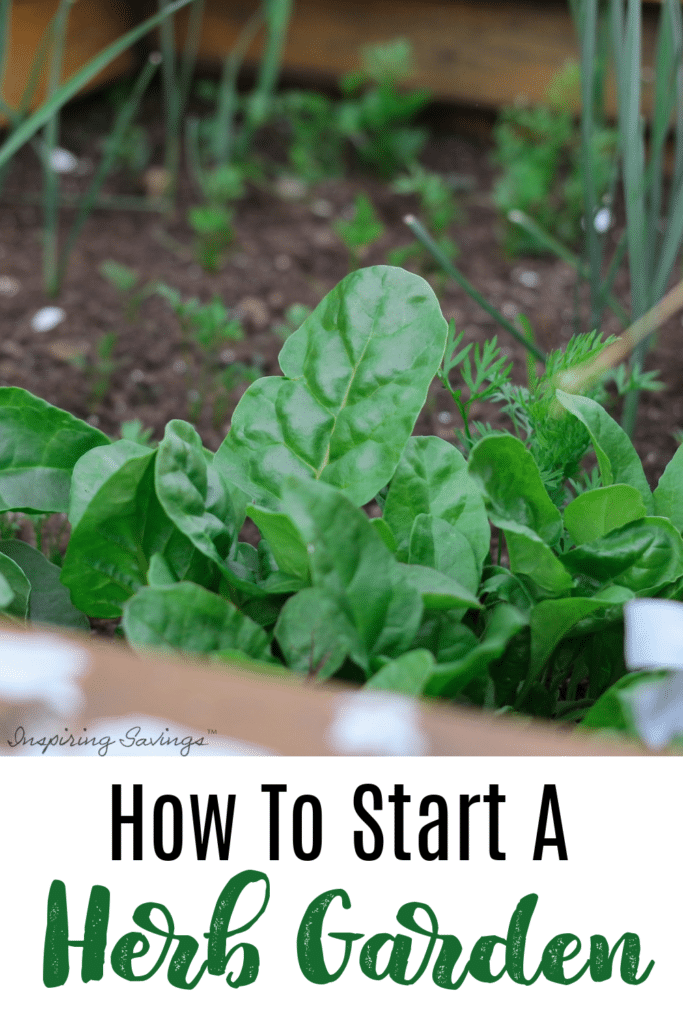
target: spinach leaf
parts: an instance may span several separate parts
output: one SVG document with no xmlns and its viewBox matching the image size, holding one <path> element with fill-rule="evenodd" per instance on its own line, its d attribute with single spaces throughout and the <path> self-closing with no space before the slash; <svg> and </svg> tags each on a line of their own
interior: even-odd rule
<svg viewBox="0 0 683 1024">
<path fill-rule="evenodd" d="M 0 511 L 15 510 L 27 512 L 67 512 L 72 471 L 77 461 L 91 448 L 111 443 L 105 434 L 67 412 L 63 411 L 22 389 L 13 387 L 0 387 Z"/>
<path fill-rule="evenodd" d="M 399 268 L 373 267 L 359 270 L 341 281 L 283 346 L 279 359 L 284 377 L 265 377 L 250 385 L 233 414 L 231 429 L 216 455 L 232 481 L 257 504 L 277 508 L 286 477 L 322 480 L 341 489 L 357 505 L 365 504 L 390 480 L 424 402 L 431 382 L 444 355 L 447 327 L 435 295 L 424 280 Z"/>
</svg>

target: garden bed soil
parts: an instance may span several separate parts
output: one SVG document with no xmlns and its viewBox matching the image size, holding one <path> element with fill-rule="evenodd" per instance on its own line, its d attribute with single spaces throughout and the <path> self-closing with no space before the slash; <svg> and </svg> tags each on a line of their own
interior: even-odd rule
<svg viewBox="0 0 683 1024">
<path fill-rule="evenodd" d="M 186 297 L 209 301 L 215 294 L 242 319 L 245 339 L 225 345 L 220 354 L 221 367 L 235 366 L 233 385 L 218 423 L 207 405 L 196 422 L 206 445 L 215 450 L 229 428 L 230 412 L 248 385 L 240 376 L 241 365 L 268 374 L 279 373 L 277 358 L 283 340 L 275 333 L 291 303 L 314 305 L 349 272 L 348 254 L 331 229 L 335 218 L 348 215 L 357 193 L 366 192 L 386 227 L 385 236 L 366 251 L 364 265 L 385 263 L 388 250 L 414 240 L 402 217 L 419 211 L 412 197 L 394 195 L 389 185 L 356 169 L 341 180 L 323 182 L 303 197 L 287 198 L 294 187 L 284 165 L 278 179 L 270 175 L 265 185 L 249 185 L 247 196 L 236 204 L 236 242 L 219 273 L 207 274 L 196 262 L 186 209 L 200 199 L 188 178 L 181 179 L 176 210 L 171 220 L 153 212 L 96 210 L 87 223 L 74 252 L 61 295 L 56 301 L 45 298 L 41 272 L 41 209 L 19 199 L 19 194 L 40 192 L 41 174 L 35 153 L 28 146 L 16 157 L 0 201 L 0 385 L 19 386 L 90 421 L 115 438 L 123 421 L 139 418 L 160 439 L 167 420 L 188 417 L 188 389 L 193 375 L 177 321 L 162 297 L 146 298 L 136 321 L 127 321 L 119 295 L 97 268 L 108 258 L 137 270 L 141 284 L 162 280 Z M 453 130 L 453 119 L 432 111 L 431 137 L 422 157 L 425 166 L 470 182 L 467 190 L 458 193 L 462 216 L 450 233 L 460 249 L 459 267 L 488 300 L 512 319 L 518 312 L 529 318 L 544 351 L 565 343 L 574 331 L 575 275 L 567 265 L 553 258 L 526 257 L 508 261 L 501 250 L 501 223 L 490 198 L 495 172 L 479 116 L 470 119 L 478 131 Z M 634 442 L 653 485 L 676 449 L 675 433 L 683 424 L 683 362 L 680 352 L 681 320 L 678 316 L 662 329 L 657 348 L 649 357 L 648 368 L 659 370 L 665 391 L 643 396 Z M 468 342 L 481 342 L 497 334 L 514 362 L 514 378 L 522 383 L 526 376 L 526 355 L 454 281 L 441 282 L 441 308 Z M 63 114 L 62 143 L 84 162 L 95 159 L 112 110 L 100 93 L 73 104 Z M 91 402 L 89 376 L 77 363 L 92 360 L 101 337 L 112 330 L 118 334 L 110 389 L 95 409 Z M 415 431 L 451 439 L 460 421 L 448 395 L 436 382 Z M 31 329 L 31 319 L 40 308 L 56 304 L 66 313 L 62 323 L 43 334 Z M 119 176 L 107 183 L 107 194 L 143 194 L 142 183 Z M 162 132 L 151 100 L 144 115 L 159 156 Z M 66 175 L 61 180 L 64 192 L 83 190 L 88 176 Z M 622 269 L 616 281 L 616 295 L 628 307 L 628 273 Z M 498 408 L 474 408 L 474 418 L 503 423 Z M 618 323 L 608 315 L 602 329 L 608 333 L 618 330 Z M 62 211 L 62 229 L 68 228 L 72 212 Z M 265 138 L 263 147 L 272 157 L 274 142 Z"/>
</svg>

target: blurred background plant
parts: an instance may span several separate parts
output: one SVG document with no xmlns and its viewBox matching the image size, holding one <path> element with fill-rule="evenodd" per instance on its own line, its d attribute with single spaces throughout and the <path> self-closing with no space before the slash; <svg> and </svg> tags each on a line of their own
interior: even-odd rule
<svg viewBox="0 0 683 1024">
<path fill-rule="evenodd" d="M 537 106 L 510 106 L 502 109 L 494 128 L 495 147 L 492 159 L 502 172 L 494 187 L 493 201 L 505 218 L 513 210 L 518 210 L 532 217 L 544 229 L 565 245 L 576 247 L 582 236 L 581 223 L 584 211 L 581 161 L 586 157 L 581 146 L 580 130 L 575 121 L 573 110 L 579 98 L 581 86 L 581 68 L 579 62 L 568 62 L 557 74 L 548 89 L 545 103 Z M 596 189 L 606 206 L 611 206 L 614 183 L 617 131 L 602 124 L 593 131 L 588 153 Z M 509 256 L 546 251 L 546 247 L 516 223 L 505 219 L 504 247 Z"/>
<path fill-rule="evenodd" d="M 359 193 L 354 202 L 352 214 L 335 220 L 332 225 L 332 229 L 348 250 L 349 258 L 349 272 L 358 269 L 366 255 L 370 245 L 381 237 L 384 233 L 384 226 L 380 220 L 368 196 L 363 193 Z"/>
</svg>

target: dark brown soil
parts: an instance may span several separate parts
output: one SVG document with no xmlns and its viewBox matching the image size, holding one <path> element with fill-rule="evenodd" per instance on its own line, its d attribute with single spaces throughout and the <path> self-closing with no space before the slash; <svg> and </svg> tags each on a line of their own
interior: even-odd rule
<svg viewBox="0 0 683 1024">
<path fill-rule="evenodd" d="M 242 318 L 244 340 L 226 344 L 219 355 L 220 368 L 237 367 L 223 410 L 208 402 L 197 421 L 206 446 L 216 448 L 230 425 L 230 411 L 248 385 L 242 366 L 267 374 L 279 373 L 277 359 L 282 340 L 275 332 L 291 303 L 314 305 L 349 271 L 348 255 L 330 228 L 333 220 L 346 213 L 359 191 L 367 192 L 386 227 L 386 235 L 366 252 L 365 265 L 383 263 L 389 250 L 413 240 L 401 217 L 418 209 L 410 197 L 394 196 L 388 184 L 354 171 L 342 180 L 321 183 L 300 199 L 282 199 L 283 183 L 272 172 L 264 186 L 250 185 L 247 196 L 236 204 L 235 224 L 237 240 L 219 273 L 208 274 L 197 265 L 185 211 L 200 199 L 186 178 L 181 183 L 175 216 L 169 220 L 157 213 L 98 210 L 92 215 L 77 244 L 61 295 L 55 300 L 45 297 L 41 272 L 41 210 L 18 199 L 19 194 L 40 190 L 40 171 L 35 153 L 28 146 L 16 159 L 0 201 L 0 384 L 23 387 L 117 436 L 122 422 L 138 417 L 159 439 L 169 418 L 188 418 L 188 393 L 195 385 L 195 374 L 176 320 L 164 300 L 156 296 L 145 299 L 136 321 L 127 320 L 119 295 L 97 270 L 104 259 L 114 259 L 138 271 L 142 284 L 163 280 L 183 295 L 207 301 L 216 295 Z M 433 123 L 433 135 L 424 153 L 424 164 L 433 169 L 471 179 L 471 189 L 460 194 L 462 218 L 450 231 L 461 252 L 459 266 L 490 302 L 509 316 L 527 315 L 544 350 L 563 344 L 572 334 L 575 280 L 573 270 L 553 258 L 506 259 L 501 250 L 499 221 L 489 198 L 494 175 L 486 142 Z M 650 357 L 649 368 L 659 369 L 667 390 L 643 397 L 635 442 L 651 482 L 655 482 L 677 446 L 673 435 L 683 424 L 683 365 L 679 351 L 682 322 L 678 316 L 662 330 L 658 348 Z M 455 283 L 448 280 L 440 291 L 443 311 L 472 342 L 498 334 L 514 361 L 518 381 L 525 380 L 525 355 Z M 103 98 L 95 96 L 68 109 L 63 118 L 62 143 L 81 158 L 96 157 L 108 114 Z M 101 337 L 116 331 L 115 368 L 107 394 L 95 407 L 90 396 L 92 379 L 81 364 L 93 361 Z M 451 438 L 459 423 L 448 394 L 435 384 L 416 431 Z M 62 324 L 43 334 L 32 331 L 31 318 L 40 308 L 55 304 L 66 312 Z M 143 194 L 140 183 L 119 176 L 107 184 L 107 194 Z M 88 178 L 68 174 L 61 179 L 64 191 L 80 191 Z M 626 271 L 617 279 L 617 296 L 628 306 Z M 525 286 L 523 271 L 536 271 L 535 287 Z M 607 318 L 602 329 L 616 332 L 618 324 Z M 62 212 L 62 228 L 67 228 L 73 213 Z M 475 410 L 477 419 L 489 410 Z"/>
</svg>

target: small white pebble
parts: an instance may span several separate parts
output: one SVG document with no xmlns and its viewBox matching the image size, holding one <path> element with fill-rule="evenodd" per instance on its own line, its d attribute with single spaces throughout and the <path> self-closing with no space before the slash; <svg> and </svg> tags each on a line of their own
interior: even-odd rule
<svg viewBox="0 0 683 1024">
<path fill-rule="evenodd" d="M 538 287 L 540 279 L 538 273 L 532 270 L 523 270 L 519 273 L 518 280 L 522 285 L 528 288 L 534 288 Z"/>
<path fill-rule="evenodd" d="M 142 382 L 145 378 L 145 374 L 143 370 L 136 368 L 131 371 L 129 377 L 130 381 L 135 384 Z"/>
<path fill-rule="evenodd" d="M 333 215 L 333 207 L 331 202 L 323 198 L 315 200 L 311 205 L 311 212 L 316 216 L 327 219 Z"/>
<path fill-rule="evenodd" d="M 447 424 L 451 423 L 452 419 L 452 415 L 447 411 L 442 411 L 437 414 L 437 419 L 439 423 L 443 424 Z"/>
<path fill-rule="evenodd" d="M 187 365 L 186 361 L 182 359 L 177 359 L 172 365 L 172 369 L 178 374 L 183 374 L 187 369 Z"/>
<path fill-rule="evenodd" d="M 275 191 L 280 198 L 287 200 L 300 200 L 305 198 L 308 190 L 306 183 L 300 179 L 293 177 L 280 177 L 275 183 Z"/>
<path fill-rule="evenodd" d="M 79 165 L 79 161 L 72 153 L 65 149 L 58 147 L 53 149 L 50 155 L 49 161 L 51 169 L 59 173 L 64 174 L 75 173 L 78 169 Z"/>
<path fill-rule="evenodd" d="M 65 318 L 65 311 L 58 307 L 50 306 L 41 309 L 35 313 L 31 320 L 31 328 L 37 332 L 45 332 L 51 330 L 63 322 Z"/>
<path fill-rule="evenodd" d="M 278 254 L 274 260 L 274 267 L 279 272 L 287 271 L 291 267 L 292 263 L 291 257 L 286 254 Z"/>
<path fill-rule="evenodd" d="M 612 222 L 612 218 L 610 210 L 606 208 L 601 208 L 596 214 L 594 218 L 594 226 L 596 231 L 602 234 L 607 232 Z"/>
<path fill-rule="evenodd" d="M 20 288 L 19 281 L 12 277 L 3 274 L 0 278 L 0 295 L 8 297 L 14 297 L 19 292 Z"/>
<path fill-rule="evenodd" d="M 100 417 L 96 414 L 92 414 L 87 418 L 87 422 L 91 425 L 95 427 L 99 425 L 100 421 Z"/>
<path fill-rule="evenodd" d="M 502 312 L 505 317 L 512 320 L 517 316 L 519 311 L 517 306 L 511 302 L 505 302 L 502 307 Z"/>
<path fill-rule="evenodd" d="M 220 356 L 220 360 L 224 365 L 228 365 L 233 363 L 236 359 L 236 353 L 234 349 L 226 348 L 221 351 Z"/>
</svg>

